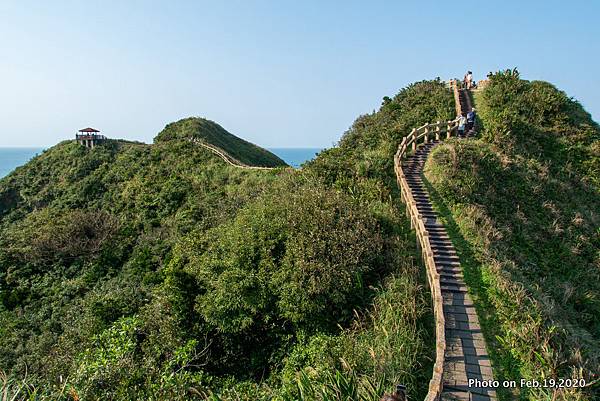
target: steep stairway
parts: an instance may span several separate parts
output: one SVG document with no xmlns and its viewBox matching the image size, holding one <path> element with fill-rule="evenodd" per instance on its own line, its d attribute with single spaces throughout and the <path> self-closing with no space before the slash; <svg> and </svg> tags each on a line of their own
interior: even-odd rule
<svg viewBox="0 0 600 401">
<path fill-rule="evenodd" d="M 402 161 L 402 155 L 407 151 L 404 139 L 397 155 L 397 175 L 413 224 L 417 232 L 421 247 L 425 247 L 424 256 L 428 268 L 434 268 L 437 273 L 429 274 L 430 280 L 434 279 L 432 293 L 435 307 L 436 294 L 441 294 L 441 307 L 443 311 L 443 318 L 436 318 L 436 326 L 443 324 L 443 336 L 438 333 L 436 365 L 427 400 L 490 401 L 497 399 L 496 391 L 491 385 L 493 373 L 485 342 L 474 305 L 464 280 L 460 259 L 443 225 L 438 220 L 423 181 L 422 175 L 425 162 L 432 149 L 441 142 L 438 134 L 434 140 L 428 139 L 427 130 L 423 142 L 419 147 L 413 145 L 413 153 Z M 466 115 L 472 107 L 468 91 L 455 88 L 455 97 L 461 114 Z M 455 131 L 450 128 L 452 122 L 448 122 L 447 138 Z M 416 143 L 417 137 L 412 130 L 412 142 Z M 439 352 L 443 352 L 443 362 L 441 358 Z M 472 130 L 464 136 L 473 134 Z"/>
<path fill-rule="evenodd" d="M 467 89 L 460 89 L 459 92 L 459 98 L 458 100 L 460 104 L 460 108 L 462 112 L 462 113 L 465 117 L 467 113 L 472 110 L 472 106 L 470 97 L 469 92 Z"/>
</svg>

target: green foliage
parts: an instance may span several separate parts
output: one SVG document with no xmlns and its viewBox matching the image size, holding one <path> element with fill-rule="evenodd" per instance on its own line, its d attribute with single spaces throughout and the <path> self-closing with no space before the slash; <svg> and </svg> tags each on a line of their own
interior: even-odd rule
<svg viewBox="0 0 600 401">
<path fill-rule="evenodd" d="M 382 389 L 389 391 L 398 383 L 404 383 L 409 390 L 409 396 L 415 399 L 426 393 L 431 359 L 423 359 L 424 352 L 431 340 L 426 321 L 430 309 L 428 296 L 416 281 L 418 273 L 407 264 L 399 269 L 400 273 L 388 277 L 375 295 L 368 315 L 358 317 L 352 327 L 338 336 L 320 334 L 309 337 L 302 337 L 287 359 L 282 374 L 284 393 L 295 399 L 327 399 L 338 396 L 347 399 L 378 400 L 383 393 Z"/>
<path fill-rule="evenodd" d="M 267 323 L 276 317 L 300 326 L 313 325 L 320 328 L 334 317 L 343 322 L 344 308 L 351 294 L 360 294 L 363 276 L 383 267 L 379 265 L 383 245 L 376 222 L 341 193 L 314 187 L 288 187 L 261 198 L 240 211 L 233 222 L 188 239 L 184 256 L 188 261 L 187 271 L 197 278 L 199 284 L 206 292 L 198 298 L 197 307 L 208 320 L 225 332 L 246 330 L 259 315 Z M 285 195 L 286 203 L 279 201 Z"/>
<path fill-rule="evenodd" d="M 225 165 L 221 159 L 204 149 L 183 141 L 171 141 L 151 146 L 117 141 L 110 141 L 91 150 L 70 142 L 64 142 L 52 148 L 0 181 L 0 195 L 1 202 L 0 239 L 0 331 L 0 365 L 14 374 L 29 372 L 29 380 L 40 392 L 51 391 L 58 377 L 68 377 L 76 368 L 76 356 L 92 344 L 92 339 L 122 317 L 132 316 L 148 303 L 164 278 L 163 269 L 169 260 L 172 247 L 179 237 L 195 229 L 213 227 L 231 218 L 241 206 L 258 195 L 277 177 L 277 173 L 244 171 Z M 162 339 L 164 343 L 179 347 L 182 341 Z"/>
<path fill-rule="evenodd" d="M 362 184 L 365 179 L 373 178 L 380 182 L 388 191 L 396 188 L 393 166 L 393 156 L 402 137 L 408 134 L 412 128 L 428 122 L 453 119 L 454 101 L 450 91 L 438 80 L 424 81 L 409 85 L 392 98 L 384 101 L 379 111 L 359 117 L 341 139 L 338 146 L 324 151 L 314 160 L 308 164 L 307 168 L 325 179 L 326 183 L 357 193 L 363 192 L 358 188 L 352 188 Z"/>
<path fill-rule="evenodd" d="M 279 159 L 229 134 L 213 122 L 191 118 L 168 125 L 152 146 L 113 140 L 90 150 L 71 142 L 60 143 L 0 181 L 0 366 L 7 371 L 7 384 L 29 372 L 25 387 L 30 399 L 269 400 L 322 399 L 333 396 L 376 398 L 377 394 L 399 382 L 407 383 L 412 398 L 424 395 L 431 370 L 432 334 L 427 293 L 423 289 L 424 278 L 415 264 L 414 238 L 400 208 L 391 160 L 399 138 L 413 126 L 452 117 L 452 94 L 437 80 L 413 84 L 385 102 L 380 111 L 359 118 L 337 147 L 324 152 L 302 170 L 249 171 L 229 166 L 211 152 L 186 140 L 191 136 L 202 138 L 247 164 L 282 165 Z M 327 347 L 316 347 L 325 338 Z"/>
<path fill-rule="evenodd" d="M 140 321 L 135 317 L 118 319 L 109 329 L 94 337 L 92 348 L 84 351 L 73 379 L 75 385 L 81 393 L 95 398 L 102 395 L 108 398 L 115 398 L 110 394 L 88 394 L 90 388 L 99 388 L 110 391 L 118 387 L 119 382 L 124 381 L 130 382 L 135 381 L 136 377 L 131 377 L 130 373 L 136 371 L 135 366 L 136 336 L 139 332 Z"/>
<path fill-rule="evenodd" d="M 81 210 L 75 209 L 52 215 L 50 208 L 32 211 L 27 217 L 17 224 L 10 234 L 15 235 L 6 239 L 9 244 L 6 250 L 11 257 L 17 260 L 38 265 L 49 264 L 63 260 L 71 260 L 81 258 L 96 258 L 104 246 L 113 240 L 119 228 L 119 222 L 115 217 L 104 211 Z"/>
<path fill-rule="evenodd" d="M 598 148 L 600 128 L 578 104 L 548 83 L 521 81 L 516 70 L 493 75 L 490 84 L 476 101 L 484 127 L 481 140 L 450 142 L 434 150 L 426 166 L 426 176 L 443 204 L 452 213 L 446 217 L 452 219 L 480 267 L 470 275 L 470 286 L 479 289 L 479 296 L 492 317 L 491 332 L 496 338 L 503 376 L 509 379 L 551 377 L 586 377 L 589 383 L 600 369 L 600 300 L 597 295 L 600 291 L 598 270 L 600 242 L 597 211 L 600 210 Z M 580 392 L 573 390 L 555 392 L 553 399 L 588 399 L 592 389 Z M 522 398 L 540 400 L 543 395 L 539 390 L 523 390 Z"/>
</svg>

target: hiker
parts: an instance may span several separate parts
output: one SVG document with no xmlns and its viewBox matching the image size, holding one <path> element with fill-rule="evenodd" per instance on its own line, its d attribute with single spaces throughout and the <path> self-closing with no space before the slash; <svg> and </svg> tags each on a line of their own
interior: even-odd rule
<svg viewBox="0 0 600 401">
<path fill-rule="evenodd" d="M 474 127 L 474 125 L 476 117 L 475 108 L 471 108 L 473 109 L 469 112 L 468 111 L 466 119 L 467 121 L 467 133 L 471 131 Z"/>
<path fill-rule="evenodd" d="M 471 90 L 473 82 L 473 78 L 472 71 L 468 71 L 466 77 L 465 75 L 466 84 L 466 88 Z"/>
<path fill-rule="evenodd" d="M 382 401 L 397 401 L 402 400 L 394 395 L 390 395 L 386 394 L 379 400 Z"/>
<path fill-rule="evenodd" d="M 406 387 L 403 385 L 397 385 L 396 391 L 392 394 L 384 394 L 384 396 L 379 400 L 382 401 L 407 401 L 406 394 Z"/>
<path fill-rule="evenodd" d="M 400 393 L 396 392 L 395 394 L 386 394 L 379 400 L 382 401 L 406 401 L 406 396 L 404 393 Z"/>
<path fill-rule="evenodd" d="M 459 136 L 463 136 L 465 132 L 465 128 L 467 121 L 467 119 L 464 115 L 460 115 L 458 118 L 458 132 Z"/>
</svg>

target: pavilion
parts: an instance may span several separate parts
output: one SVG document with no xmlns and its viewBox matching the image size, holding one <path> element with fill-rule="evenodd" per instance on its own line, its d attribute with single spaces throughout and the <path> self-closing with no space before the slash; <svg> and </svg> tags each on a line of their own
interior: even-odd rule
<svg viewBox="0 0 600 401">
<path fill-rule="evenodd" d="M 106 140 L 106 136 L 98 134 L 100 131 L 93 128 L 87 127 L 89 128 L 84 128 L 78 131 L 76 135 L 76 139 L 79 144 L 84 146 L 88 148 L 92 148 Z"/>
</svg>

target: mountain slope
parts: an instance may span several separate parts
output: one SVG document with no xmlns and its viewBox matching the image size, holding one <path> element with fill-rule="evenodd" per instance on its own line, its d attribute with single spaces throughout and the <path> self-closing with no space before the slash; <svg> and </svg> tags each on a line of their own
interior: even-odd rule
<svg viewBox="0 0 600 401">
<path fill-rule="evenodd" d="M 392 165 L 392 154 L 408 127 L 453 116 L 452 94 L 440 81 L 426 81 L 408 86 L 392 98 L 385 98 L 380 111 L 358 118 L 336 148 L 325 151 L 301 170 L 254 171 L 230 166 L 212 152 L 190 143 L 186 126 L 171 125 L 151 146 L 113 141 L 89 150 L 69 141 L 52 148 L 0 182 L 0 365 L 18 387 L 24 377 L 36 390 L 34 399 L 93 399 L 126 400 L 134 399 L 313 400 L 345 392 L 348 397 L 375 400 L 399 382 L 407 384 L 411 398 L 420 398 L 427 390 L 433 350 L 429 299 L 410 227 L 400 206 Z M 192 132 L 199 121 L 189 120 Z"/>
<path fill-rule="evenodd" d="M 68 365 L 64 358 L 71 361 L 92 338 L 121 316 L 134 314 L 146 303 L 152 289 L 163 280 L 161 271 L 177 238 L 194 228 L 215 226 L 229 219 L 238 209 L 257 196 L 277 177 L 277 173 L 244 171 L 228 165 L 210 151 L 180 139 L 148 145 L 111 140 L 93 149 L 86 149 L 70 140 L 56 145 L 0 181 L 0 367 L 46 377 L 57 370 L 63 374 Z"/>
<path fill-rule="evenodd" d="M 167 125 L 164 130 L 159 133 L 155 140 L 157 142 L 166 141 L 174 139 L 187 139 L 191 137 L 205 141 L 225 151 L 231 156 L 241 162 L 248 165 L 269 167 L 288 166 L 285 162 L 275 155 L 268 151 L 260 147 L 235 136 L 228 132 L 215 122 L 206 119 L 194 117 L 190 117 Z"/>
</svg>

